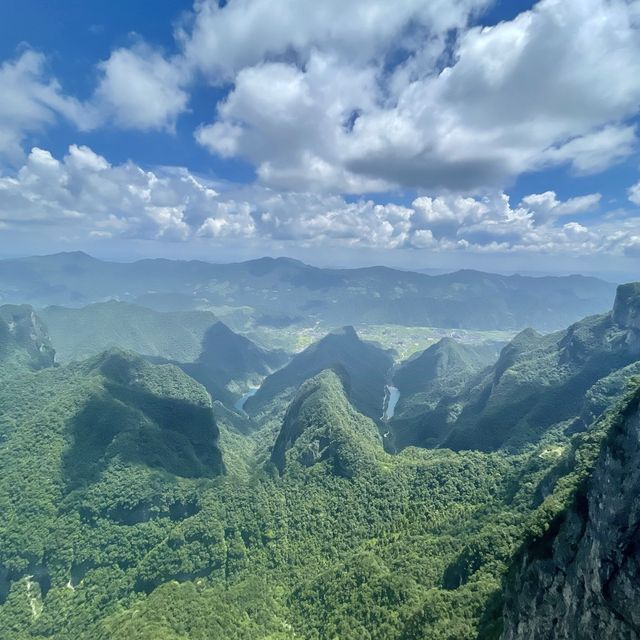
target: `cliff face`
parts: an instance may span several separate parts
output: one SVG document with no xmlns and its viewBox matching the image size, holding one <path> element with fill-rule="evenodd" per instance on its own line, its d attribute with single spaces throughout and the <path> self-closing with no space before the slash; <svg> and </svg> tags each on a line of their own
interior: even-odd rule
<svg viewBox="0 0 640 640">
<path fill-rule="evenodd" d="M 552 640 L 600 640 L 606 638 L 629 640 L 640 638 L 640 495 L 640 393 L 637 393 L 604 444 L 590 478 L 559 526 L 529 546 L 521 558 L 505 600 L 503 640 L 530 640 L 536 638 Z"/>
<path fill-rule="evenodd" d="M 1 305 L 0 310 L 0 364 L 18 364 L 34 370 L 54 366 L 55 352 L 51 345 L 46 327 L 30 306 L 26 305 Z"/>
<path fill-rule="evenodd" d="M 640 330 L 640 282 L 623 284 L 618 287 L 613 309 L 613 321 L 624 328 Z"/>
</svg>

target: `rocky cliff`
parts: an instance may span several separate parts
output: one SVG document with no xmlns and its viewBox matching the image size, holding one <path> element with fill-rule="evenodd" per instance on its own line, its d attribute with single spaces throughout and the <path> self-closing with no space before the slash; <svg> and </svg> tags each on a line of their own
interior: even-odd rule
<svg viewBox="0 0 640 640">
<path fill-rule="evenodd" d="M 605 638 L 628 640 L 640 638 L 640 494 L 640 390 L 613 423 L 590 476 L 579 489 L 572 506 L 556 519 L 545 535 L 527 545 L 519 559 L 506 594 L 502 640 L 600 640 Z"/>
<path fill-rule="evenodd" d="M 24 367 L 34 370 L 54 366 L 55 352 L 51 345 L 46 327 L 30 306 L 26 305 L 1 305 L 0 310 L 0 366 Z"/>
</svg>

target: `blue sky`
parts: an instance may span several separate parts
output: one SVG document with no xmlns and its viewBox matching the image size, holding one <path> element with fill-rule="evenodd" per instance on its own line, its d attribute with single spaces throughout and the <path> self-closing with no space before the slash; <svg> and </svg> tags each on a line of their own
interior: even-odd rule
<svg viewBox="0 0 640 640">
<path fill-rule="evenodd" d="M 505 271 L 578 272 L 633 276 L 640 257 L 640 179 L 637 132 L 640 109 L 640 3 L 634 0 L 558 0 L 494 2 L 487 0 L 363 2 L 268 0 L 129 2 L 23 0 L 6 4 L 0 24 L 0 92 L 9 99 L 0 108 L 0 256 L 78 249 L 119 260 L 152 255 L 227 261 L 266 255 L 290 255 L 317 264 L 355 265 L 381 263 L 406 267 L 476 268 Z"/>
</svg>

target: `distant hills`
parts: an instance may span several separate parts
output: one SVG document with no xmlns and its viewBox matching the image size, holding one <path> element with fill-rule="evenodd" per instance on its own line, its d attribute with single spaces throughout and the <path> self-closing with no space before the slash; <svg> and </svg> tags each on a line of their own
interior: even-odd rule
<svg viewBox="0 0 640 640">
<path fill-rule="evenodd" d="M 353 269 L 323 269 L 285 258 L 267 258 L 232 264 L 214 264 L 196 261 L 144 260 L 131 263 L 117 263 L 98 260 L 80 252 L 52 255 L 0 261 L 0 302 L 29 303 L 37 307 L 57 306 L 80 306 L 112 299 L 136 303 L 161 311 L 183 311 L 200 308 L 236 309 L 248 314 L 255 323 L 273 327 L 302 322 L 322 321 L 335 325 L 371 323 L 393 323 L 405 325 L 482 329 L 518 329 L 531 326 L 540 330 L 558 329 L 582 317 L 611 308 L 616 285 L 593 278 L 580 276 L 548 277 L 505 276 L 466 270 L 448 274 L 434 275 L 377 267 Z"/>
<path fill-rule="evenodd" d="M 181 361 L 194 361 L 200 354 L 205 333 L 218 319 L 209 311 L 189 311 L 159 312 L 137 305 L 113 300 L 107 302 L 91 304 L 80 308 L 53 306 L 42 309 L 38 313 L 48 328 L 52 341 L 55 345 L 58 362 L 81 360 L 115 346 L 135 351 L 141 354 Z"/>
</svg>

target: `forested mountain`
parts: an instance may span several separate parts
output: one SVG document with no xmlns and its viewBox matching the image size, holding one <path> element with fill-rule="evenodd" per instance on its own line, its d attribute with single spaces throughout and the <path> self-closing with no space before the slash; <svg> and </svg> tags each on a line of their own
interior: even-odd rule
<svg viewBox="0 0 640 640">
<path fill-rule="evenodd" d="M 195 361 L 202 351 L 205 332 L 216 322 L 216 318 L 210 311 L 191 311 L 159 312 L 137 305 L 112 300 L 108 302 L 92 304 L 80 308 L 51 306 L 37 312 L 48 328 L 51 338 L 56 347 L 58 362 L 68 362 L 72 360 L 81 360 L 113 347 L 131 350 L 141 354 L 185 362 Z"/>
<path fill-rule="evenodd" d="M 184 371 L 204 385 L 213 398 L 232 406 L 235 399 L 253 385 L 258 386 L 262 379 L 285 363 L 289 359 L 283 351 L 268 351 L 257 346 L 250 340 L 232 331 L 222 322 L 217 322 L 207 328 L 203 336 L 200 353 L 194 362 L 186 362 L 179 365 Z"/>
<path fill-rule="evenodd" d="M 393 362 L 392 355 L 374 344 L 360 340 L 354 328 L 347 326 L 333 332 L 295 356 L 290 363 L 266 378 L 254 396 L 247 400 L 245 408 L 248 413 L 254 415 L 265 408 L 271 403 L 289 400 L 302 383 L 327 368 L 338 367 L 346 371 L 349 388 L 349 396 L 354 406 L 363 413 L 375 419 L 381 417 L 384 384 Z"/>
<path fill-rule="evenodd" d="M 204 385 L 215 400 L 219 400 L 230 406 L 250 386 L 257 386 L 263 378 L 286 362 L 288 355 L 281 351 L 271 351 L 261 348 L 245 337 L 235 333 L 208 311 L 161 312 L 125 302 L 110 301 L 79 308 L 49 306 L 38 313 L 46 325 L 52 342 L 56 345 L 56 360 L 62 363 L 87 358 L 114 347 L 138 352 L 156 363 L 175 364 Z"/>
<path fill-rule="evenodd" d="M 373 640 L 569 638 L 577 620 L 591 620 L 583 630 L 634 638 L 637 585 L 638 389 L 640 385 L 640 284 L 620 286 L 612 312 L 579 321 L 563 331 L 545 335 L 526 329 L 495 357 L 494 346 L 442 340 L 396 367 L 391 353 L 359 338 L 352 326 L 330 333 L 282 365 L 281 354 L 268 352 L 218 322 L 208 326 L 194 362 L 157 364 L 130 351 L 113 348 L 82 361 L 56 366 L 45 326 L 31 307 L 0 307 L 4 367 L 0 369 L 0 635 L 3 639 L 166 640 L 209 638 L 292 640 Z M 266 375 L 257 394 L 246 402 L 248 416 L 223 405 L 194 379 L 205 371 L 227 386 Z M 402 393 L 396 418 L 380 421 L 384 388 L 392 379 Z M 176 317 L 160 312 L 153 321 L 168 320 L 157 334 L 170 336 Z M 391 437 L 401 446 L 382 446 Z"/>
<path fill-rule="evenodd" d="M 401 416 L 391 424 L 395 445 L 445 446 L 455 449 L 477 449 L 490 450 L 504 447 L 518 449 L 536 441 L 550 429 L 559 429 L 569 433 L 584 430 L 608 405 L 612 397 L 619 395 L 629 377 L 640 372 L 640 333 L 637 328 L 640 300 L 637 283 L 619 287 L 613 311 L 607 314 L 589 317 L 560 332 L 543 335 L 529 329 L 518 334 L 502 351 L 495 365 L 472 378 L 459 393 L 452 397 L 445 397 L 434 407 L 427 402 L 423 413 L 405 418 Z"/>
<path fill-rule="evenodd" d="M 400 399 L 396 409 L 396 416 L 406 417 L 415 412 L 424 412 L 425 408 L 432 408 L 445 398 L 456 395 L 473 376 L 495 361 L 498 354 L 494 344 L 476 346 L 461 344 L 450 338 L 444 338 L 425 350 L 403 363 L 393 375 L 393 382 L 400 391 Z"/>
<path fill-rule="evenodd" d="M 194 261 L 144 260 L 132 263 L 116 263 L 100 261 L 82 253 L 77 252 L 0 261 L 0 302 L 30 302 L 37 308 L 51 305 L 78 306 L 114 299 L 137 303 L 160 310 L 182 311 L 196 308 L 233 309 L 246 314 L 260 325 L 280 327 L 311 320 L 337 325 L 371 323 L 483 329 L 517 329 L 531 326 L 542 330 L 559 329 L 586 315 L 603 312 L 610 308 L 616 285 L 593 278 L 579 276 L 545 277 L 504 276 L 467 270 L 436 276 L 381 267 L 353 269 L 320 269 L 286 258 L 268 258 L 233 264 L 216 264 Z"/>
<path fill-rule="evenodd" d="M 380 435 L 374 423 L 353 409 L 346 395 L 346 390 L 351 387 L 348 373 L 344 369 L 326 370 L 303 383 L 288 409 L 271 454 L 271 460 L 282 473 L 288 462 L 308 466 L 327 460 L 334 474 L 351 478 L 359 465 L 365 464 L 368 458 L 373 462 L 381 446 Z"/>
</svg>

